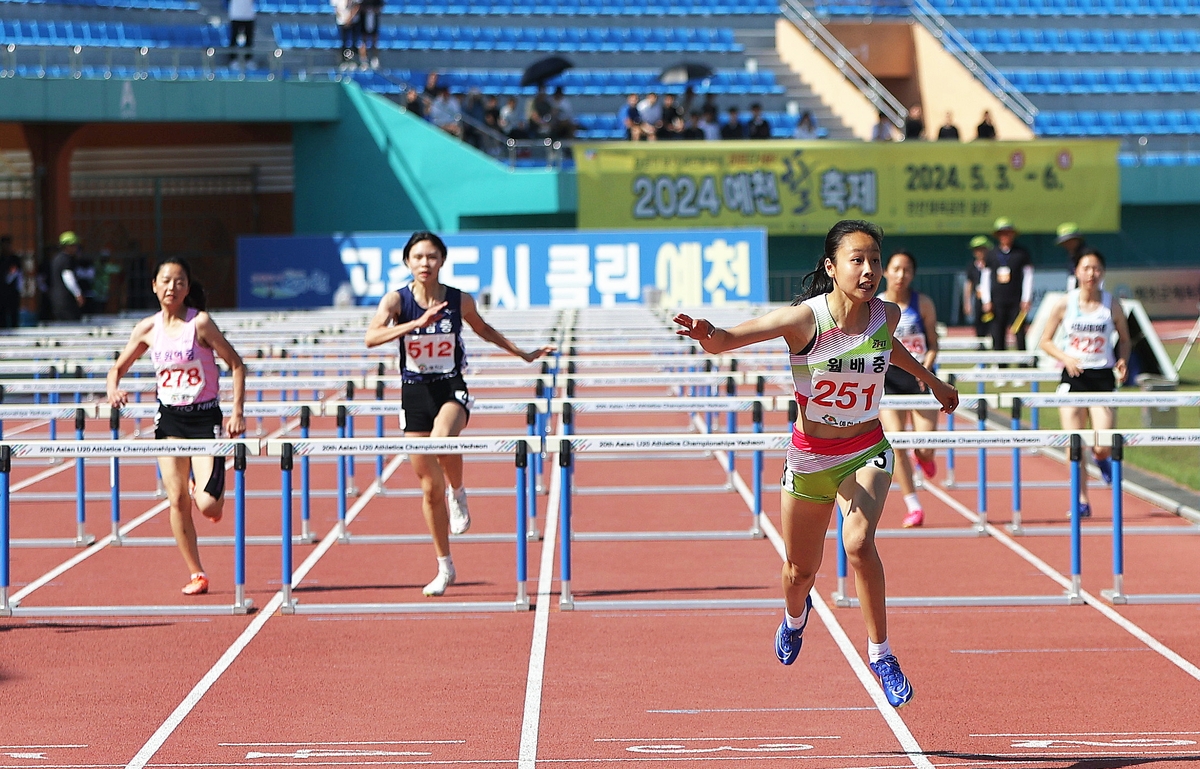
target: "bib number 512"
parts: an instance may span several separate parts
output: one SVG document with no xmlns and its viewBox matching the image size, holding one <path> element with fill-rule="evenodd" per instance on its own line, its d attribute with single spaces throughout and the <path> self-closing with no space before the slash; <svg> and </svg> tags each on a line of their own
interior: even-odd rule
<svg viewBox="0 0 1200 769">
<path fill-rule="evenodd" d="M 815 383 L 814 390 L 813 402 L 823 407 L 849 411 L 861 409 L 866 412 L 871 410 L 877 385 L 873 384 L 865 388 L 858 381 L 846 381 L 838 382 L 827 380 L 822 380 Z M 859 406 L 860 398 L 865 400 L 865 405 Z"/>
<path fill-rule="evenodd" d="M 407 342 L 407 353 L 411 358 L 436 357 L 440 358 L 449 356 L 453 350 L 453 343 L 449 341 L 445 340 L 437 342 L 423 342 L 413 339 Z"/>
</svg>

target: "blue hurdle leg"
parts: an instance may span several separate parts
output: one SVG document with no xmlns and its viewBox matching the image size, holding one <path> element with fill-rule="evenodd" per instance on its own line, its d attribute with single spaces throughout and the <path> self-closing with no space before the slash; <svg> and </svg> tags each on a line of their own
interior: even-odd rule
<svg viewBox="0 0 1200 769">
<path fill-rule="evenodd" d="M 527 505 L 527 482 L 528 448 L 527 444 L 522 444 L 517 447 L 516 458 L 516 570 L 517 592 L 515 602 L 517 609 L 529 609 L 529 601 L 527 593 L 527 543 L 528 539 L 527 522 L 528 518 Z"/>
<path fill-rule="evenodd" d="M 840 505 L 835 502 L 834 511 L 836 518 L 837 548 L 837 585 L 836 590 L 831 597 L 837 606 L 846 607 L 852 605 L 846 593 L 846 588 L 848 572 L 848 560 L 844 545 L 843 532 L 843 526 L 844 520 Z"/>
<path fill-rule="evenodd" d="M 0 447 L 0 616 L 9 616 L 12 612 L 9 604 L 10 570 L 10 492 L 11 448 L 5 445 Z"/>
<path fill-rule="evenodd" d="M 570 591 L 571 569 L 571 465 L 572 461 L 570 441 L 563 440 L 561 444 L 559 459 L 561 484 L 560 519 L 560 569 L 561 579 L 560 610 L 573 610 L 573 599 Z"/>
<path fill-rule="evenodd" d="M 235 573 L 235 599 L 233 608 L 235 613 L 246 613 L 252 604 L 245 596 L 245 480 L 246 452 L 244 444 L 238 444 L 235 448 L 234 466 L 235 470 L 235 513 L 234 522 L 235 526 L 234 541 Z M 223 457 L 215 457 L 214 461 L 224 461 Z"/>
<path fill-rule="evenodd" d="M 1123 590 L 1123 436 L 1118 433 L 1114 438 L 1111 457 L 1113 478 L 1112 488 L 1113 500 L 1113 589 L 1103 590 L 1102 595 L 1114 604 L 1127 604 L 1127 598 Z"/>
<path fill-rule="evenodd" d="M 293 569 L 292 512 L 292 476 L 293 460 L 291 444 L 284 444 L 281 460 L 281 585 L 283 600 L 281 609 L 285 613 L 294 613 L 294 604 L 291 593 L 291 585 Z"/>
<path fill-rule="evenodd" d="M 1070 451 L 1071 535 L 1070 539 L 1071 557 L 1071 586 L 1067 592 L 1070 603 L 1082 603 L 1081 588 L 1081 536 L 1080 505 L 1082 440 L 1079 434 L 1072 434 L 1070 440 Z"/>
</svg>

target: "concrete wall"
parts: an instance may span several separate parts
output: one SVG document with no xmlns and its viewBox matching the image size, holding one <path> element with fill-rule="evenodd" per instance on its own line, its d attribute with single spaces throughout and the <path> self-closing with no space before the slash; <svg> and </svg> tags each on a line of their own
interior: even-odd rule
<svg viewBox="0 0 1200 769">
<path fill-rule="evenodd" d="M 928 138 L 935 138 L 947 112 L 953 112 L 954 124 L 959 128 L 961 140 L 973 140 L 983 112 L 989 109 L 999 140 L 1026 140 L 1034 138 L 1032 129 L 1013 113 L 998 99 L 935 38 L 922 25 L 910 25 L 916 52 L 917 76 L 920 88 Z"/>
<path fill-rule="evenodd" d="M 776 21 L 776 46 L 782 61 L 789 66 L 854 134 L 858 139 L 869 140 L 872 128 L 878 119 L 878 112 L 870 102 L 790 21 L 781 18 Z"/>
</svg>

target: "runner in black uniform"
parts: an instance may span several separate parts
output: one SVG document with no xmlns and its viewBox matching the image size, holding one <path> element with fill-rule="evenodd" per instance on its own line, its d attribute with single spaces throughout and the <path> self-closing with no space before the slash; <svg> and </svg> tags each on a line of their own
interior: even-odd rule
<svg viewBox="0 0 1200 769">
<path fill-rule="evenodd" d="M 432 232 L 414 232 L 403 250 L 404 262 L 412 272 L 413 280 L 409 285 L 384 295 L 365 335 L 368 348 L 399 340 L 402 382 L 403 428 L 407 437 L 458 436 L 467 423 L 472 400 L 461 373 L 467 363 L 461 333 L 464 320 L 481 338 L 529 362 L 556 349 L 547 345 L 531 352 L 524 352 L 480 317 L 473 297 L 439 282 L 438 277 L 448 252 L 443 241 Z M 470 526 L 461 455 L 432 455 L 412 454 L 410 460 L 423 488 L 423 512 L 436 548 L 439 574 L 422 590 L 426 596 L 440 596 L 456 579 L 449 547 L 449 533 L 464 534 Z"/>
</svg>

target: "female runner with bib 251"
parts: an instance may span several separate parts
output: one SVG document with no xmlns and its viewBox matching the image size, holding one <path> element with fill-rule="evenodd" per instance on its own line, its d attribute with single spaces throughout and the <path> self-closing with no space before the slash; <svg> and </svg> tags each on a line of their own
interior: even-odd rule
<svg viewBox="0 0 1200 769">
<path fill-rule="evenodd" d="M 220 356 L 231 369 L 233 388 L 232 413 L 224 424 L 229 437 L 238 437 L 245 432 L 243 415 L 245 367 L 242 360 L 205 310 L 205 294 L 199 282 L 192 280 L 189 266 L 183 259 L 168 258 L 159 265 L 152 286 L 162 311 L 136 324 L 129 342 L 107 375 L 107 395 L 110 406 L 118 408 L 127 404 L 127 393 L 119 388 L 120 379 L 146 350 L 150 350 L 157 377 L 159 409 L 154 421 L 156 440 L 221 438 L 222 414 L 219 401 L 219 373 L 213 353 Z M 200 561 L 190 496 L 202 514 L 215 523 L 221 519 L 225 484 L 225 463 L 222 457 L 159 457 L 158 461 L 170 508 L 170 522 L 175 539 L 192 576 L 182 592 L 187 596 L 207 593 L 209 582 Z M 195 491 L 189 494 L 189 473 L 195 478 Z"/>
<path fill-rule="evenodd" d="M 462 375 L 467 363 L 461 332 L 464 321 L 483 339 L 530 363 L 557 348 L 548 345 L 526 353 L 480 317 L 472 296 L 439 283 L 439 274 L 448 254 L 444 242 L 432 232 L 414 232 L 403 250 L 403 261 L 412 273 L 413 283 L 384 295 L 364 337 L 368 348 L 399 340 L 404 433 L 411 437 L 446 437 L 459 435 L 467 423 L 472 400 Z M 449 544 L 449 534 L 464 534 L 470 526 L 461 455 L 413 455 L 408 456 L 423 490 L 423 513 L 435 546 L 439 573 L 423 590 L 424 596 L 440 596 L 456 579 Z"/>
<path fill-rule="evenodd" d="M 846 553 L 855 570 L 856 587 L 868 635 L 868 658 L 891 705 L 901 708 L 914 693 L 890 648 L 887 635 L 884 570 L 873 539 L 891 481 L 894 457 L 877 418 L 888 364 L 902 368 L 924 383 L 948 413 L 958 406 L 958 392 L 923 367 L 892 336 L 901 316 L 898 306 L 874 297 L 883 273 L 881 259 L 882 229 L 867 221 L 843 220 L 828 232 L 818 267 L 806 276 L 801 295 L 794 304 L 727 329 L 716 328 L 710 321 L 679 314 L 674 321 L 684 327 L 676 333 L 698 340 L 705 352 L 718 353 L 781 337 L 788 346 L 799 412 L 782 479 L 781 521 L 787 556 L 782 575 L 786 614 L 776 633 L 775 650 L 780 663 L 791 665 L 799 654 L 812 603 L 811 593 L 822 559 L 825 536 L 836 500 L 844 514 L 843 536 Z"/>
<path fill-rule="evenodd" d="M 1053 306 L 1039 346 L 1064 366 L 1059 392 L 1114 392 L 1126 376 L 1126 365 L 1131 347 L 1128 323 L 1118 301 L 1101 288 L 1105 272 L 1105 261 L 1100 252 L 1092 249 L 1084 251 L 1076 264 L 1075 273 L 1078 288 L 1072 289 Z M 1060 408 L 1061 423 L 1064 430 L 1082 430 L 1088 427 L 1089 411 L 1093 430 L 1112 429 L 1115 419 L 1113 409 L 1101 406 Z M 1112 482 L 1112 467 L 1108 448 L 1092 447 L 1093 458 L 1106 484 Z M 1081 517 L 1089 517 L 1091 513 L 1086 467 L 1081 473 L 1079 508 Z M 1060 325 L 1065 329 L 1065 350 L 1055 342 Z M 1118 336 L 1115 348 L 1112 339 L 1114 333 Z"/>
</svg>

